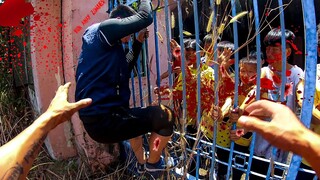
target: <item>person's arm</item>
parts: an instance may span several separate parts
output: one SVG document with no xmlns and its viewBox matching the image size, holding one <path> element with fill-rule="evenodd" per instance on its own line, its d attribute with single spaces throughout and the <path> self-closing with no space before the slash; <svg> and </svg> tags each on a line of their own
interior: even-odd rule
<svg viewBox="0 0 320 180">
<path fill-rule="evenodd" d="M 125 18 L 119 19 L 121 18 L 113 18 L 106 20 L 102 22 L 101 23 L 99 27 L 100 32 L 104 40 L 111 46 L 117 41 L 124 37 L 139 31 L 144 28 L 145 28 L 150 25 L 153 21 L 152 13 L 151 4 L 149 0 L 141 0 L 140 3 L 139 9 L 137 14 Z"/>
<path fill-rule="evenodd" d="M 149 34 L 148 29 L 145 28 L 139 32 L 137 37 L 135 41 L 133 42 L 132 49 L 127 53 L 126 58 L 126 59 L 129 64 L 129 71 L 131 72 L 135 65 L 136 65 L 138 57 L 139 57 L 141 49 L 142 49 L 142 44 L 147 37 L 148 39 Z"/>
<path fill-rule="evenodd" d="M 306 159 L 317 173 L 318 176 L 320 176 L 320 136 L 314 133 L 308 129 L 303 125 L 292 111 L 287 106 L 269 101 L 265 100 L 260 100 L 249 105 L 245 110 L 248 116 L 241 116 L 238 121 L 241 126 L 250 130 L 255 131 L 260 134 L 268 141 L 273 145 L 278 147 L 281 149 L 295 153 L 300 155 Z M 271 118 L 270 123 L 262 120 L 266 118 Z"/>
<path fill-rule="evenodd" d="M 67 100 L 67 95 L 70 84 L 69 82 L 63 86 L 60 86 L 58 90 L 47 111 L 44 113 L 37 119 L 32 124 L 13 139 L 4 145 L 0 147 L 0 179 L 25 179 L 31 167 L 34 160 L 37 156 L 46 137 L 49 131 L 53 129 L 58 125 L 63 122 L 69 120 L 74 113 L 78 110 L 87 106 L 91 103 L 91 99 L 87 99 L 81 100 L 75 103 L 69 103 Z"/>
</svg>

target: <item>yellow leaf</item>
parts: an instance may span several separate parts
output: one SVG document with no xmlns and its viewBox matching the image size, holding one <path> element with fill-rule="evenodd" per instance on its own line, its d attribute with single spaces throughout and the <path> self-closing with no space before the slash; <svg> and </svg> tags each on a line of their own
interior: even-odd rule
<svg viewBox="0 0 320 180">
<path fill-rule="evenodd" d="M 247 14 L 248 12 L 249 11 L 244 11 L 240 13 L 235 16 L 231 19 L 229 23 L 232 23 L 236 21 L 240 18 Z"/>
<path fill-rule="evenodd" d="M 252 19 L 253 15 L 253 11 L 251 10 L 250 9 L 249 18 Z"/>
<path fill-rule="evenodd" d="M 175 17 L 172 11 L 171 16 L 171 28 L 174 29 L 175 27 Z"/>
<path fill-rule="evenodd" d="M 212 12 L 209 19 L 206 30 L 207 34 L 210 30 L 211 31 L 213 19 L 214 13 L 214 11 L 212 11 Z"/>
<path fill-rule="evenodd" d="M 192 34 L 191 33 L 187 31 L 183 31 L 183 34 L 187 36 L 192 36 Z"/>
<path fill-rule="evenodd" d="M 156 33 L 161 43 L 162 41 L 163 43 L 163 38 L 159 32 Z"/>
<path fill-rule="evenodd" d="M 216 0 L 216 5 L 220 5 L 221 4 L 221 0 Z"/>
<path fill-rule="evenodd" d="M 225 23 L 223 23 L 219 26 L 218 31 L 218 35 L 222 34 L 222 32 L 223 32 L 225 27 Z"/>
</svg>

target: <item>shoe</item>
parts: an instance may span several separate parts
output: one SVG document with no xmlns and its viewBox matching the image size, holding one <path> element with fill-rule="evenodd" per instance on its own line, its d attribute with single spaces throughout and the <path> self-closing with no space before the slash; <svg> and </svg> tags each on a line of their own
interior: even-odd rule
<svg viewBox="0 0 320 180">
<path fill-rule="evenodd" d="M 141 164 L 138 162 L 136 162 L 135 167 L 136 171 L 138 174 L 142 174 L 146 171 L 145 166 L 145 164 Z"/>
<path fill-rule="evenodd" d="M 152 164 L 147 162 L 145 166 L 146 172 L 151 175 L 154 179 L 161 178 L 166 170 L 165 164 L 163 160 L 163 158 L 159 158 L 161 159 L 156 163 Z"/>
</svg>

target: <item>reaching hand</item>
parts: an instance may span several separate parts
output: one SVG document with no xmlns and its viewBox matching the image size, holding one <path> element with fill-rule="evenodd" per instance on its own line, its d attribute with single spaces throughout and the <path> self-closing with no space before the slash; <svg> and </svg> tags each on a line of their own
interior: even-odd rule
<svg viewBox="0 0 320 180">
<path fill-rule="evenodd" d="M 173 52 L 175 48 L 180 48 L 180 46 L 173 38 L 172 40 L 171 38 L 170 43 L 171 52 Z"/>
<path fill-rule="evenodd" d="M 296 153 L 298 151 L 295 148 L 296 143 L 300 141 L 305 134 L 304 133 L 308 131 L 302 124 L 296 116 L 287 106 L 269 101 L 265 100 L 260 100 L 249 105 L 244 111 L 249 113 L 249 116 L 241 116 L 238 121 L 239 125 L 244 128 L 255 131 L 260 134 L 268 141 L 272 144 L 284 150 L 290 150 Z M 265 117 L 271 118 L 271 122 L 264 121 Z"/>
<path fill-rule="evenodd" d="M 233 52 L 232 51 L 230 48 L 224 48 L 223 52 L 219 55 L 218 59 L 218 63 L 219 63 L 227 69 L 229 68 L 230 64 L 229 60 Z"/>
<path fill-rule="evenodd" d="M 143 28 L 145 29 L 140 30 L 137 37 L 137 40 L 142 43 L 143 42 L 149 37 L 149 32 L 147 28 Z"/>
<path fill-rule="evenodd" d="M 233 123 L 237 123 L 238 120 L 242 113 L 242 110 L 238 107 L 230 109 L 229 114 L 229 120 Z"/>
<path fill-rule="evenodd" d="M 49 114 L 56 118 L 50 118 L 50 122 L 52 125 L 52 129 L 54 128 L 61 123 L 70 119 L 72 115 L 80 109 L 86 107 L 91 104 L 92 100 L 89 98 L 84 99 L 74 103 L 70 103 L 67 101 L 69 86 L 70 88 L 71 83 L 69 82 L 64 85 L 61 85 L 58 89 L 54 98 L 51 102 L 48 109 L 47 108 L 46 114 Z"/>
</svg>

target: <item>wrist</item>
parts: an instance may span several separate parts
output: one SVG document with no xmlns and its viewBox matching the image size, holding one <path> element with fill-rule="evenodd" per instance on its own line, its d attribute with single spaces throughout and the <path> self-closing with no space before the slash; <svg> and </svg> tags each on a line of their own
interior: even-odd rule
<svg viewBox="0 0 320 180">
<path fill-rule="evenodd" d="M 136 39 L 138 43 L 142 44 L 144 40 L 145 39 L 136 38 L 138 39 Z"/>
<path fill-rule="evenodd" d="M 317 135 L 308 129 L 307 129 L 303 135 L 302 134 L 303 141 L 302 139 L 303 144 L 301 148 L 298 148 L 298 153 L 304 157 L 309 163 L 310 159 L 320 159 L 320 154 L 319 150 L 320 144 L 320 136 Z"/>
<path fill-rule="evenodd" d="M 55 123 L 54 123 L 56 118 L 58 118 L 58 116 L 54 113 L 46 111 L 47 112 L 45 112 L 33 123 L 37 123 L 39 127 L 45 129 L 43 130 L 47 130 L 50 131 L 50 130 L 55 128 Z"/>
</svg>

